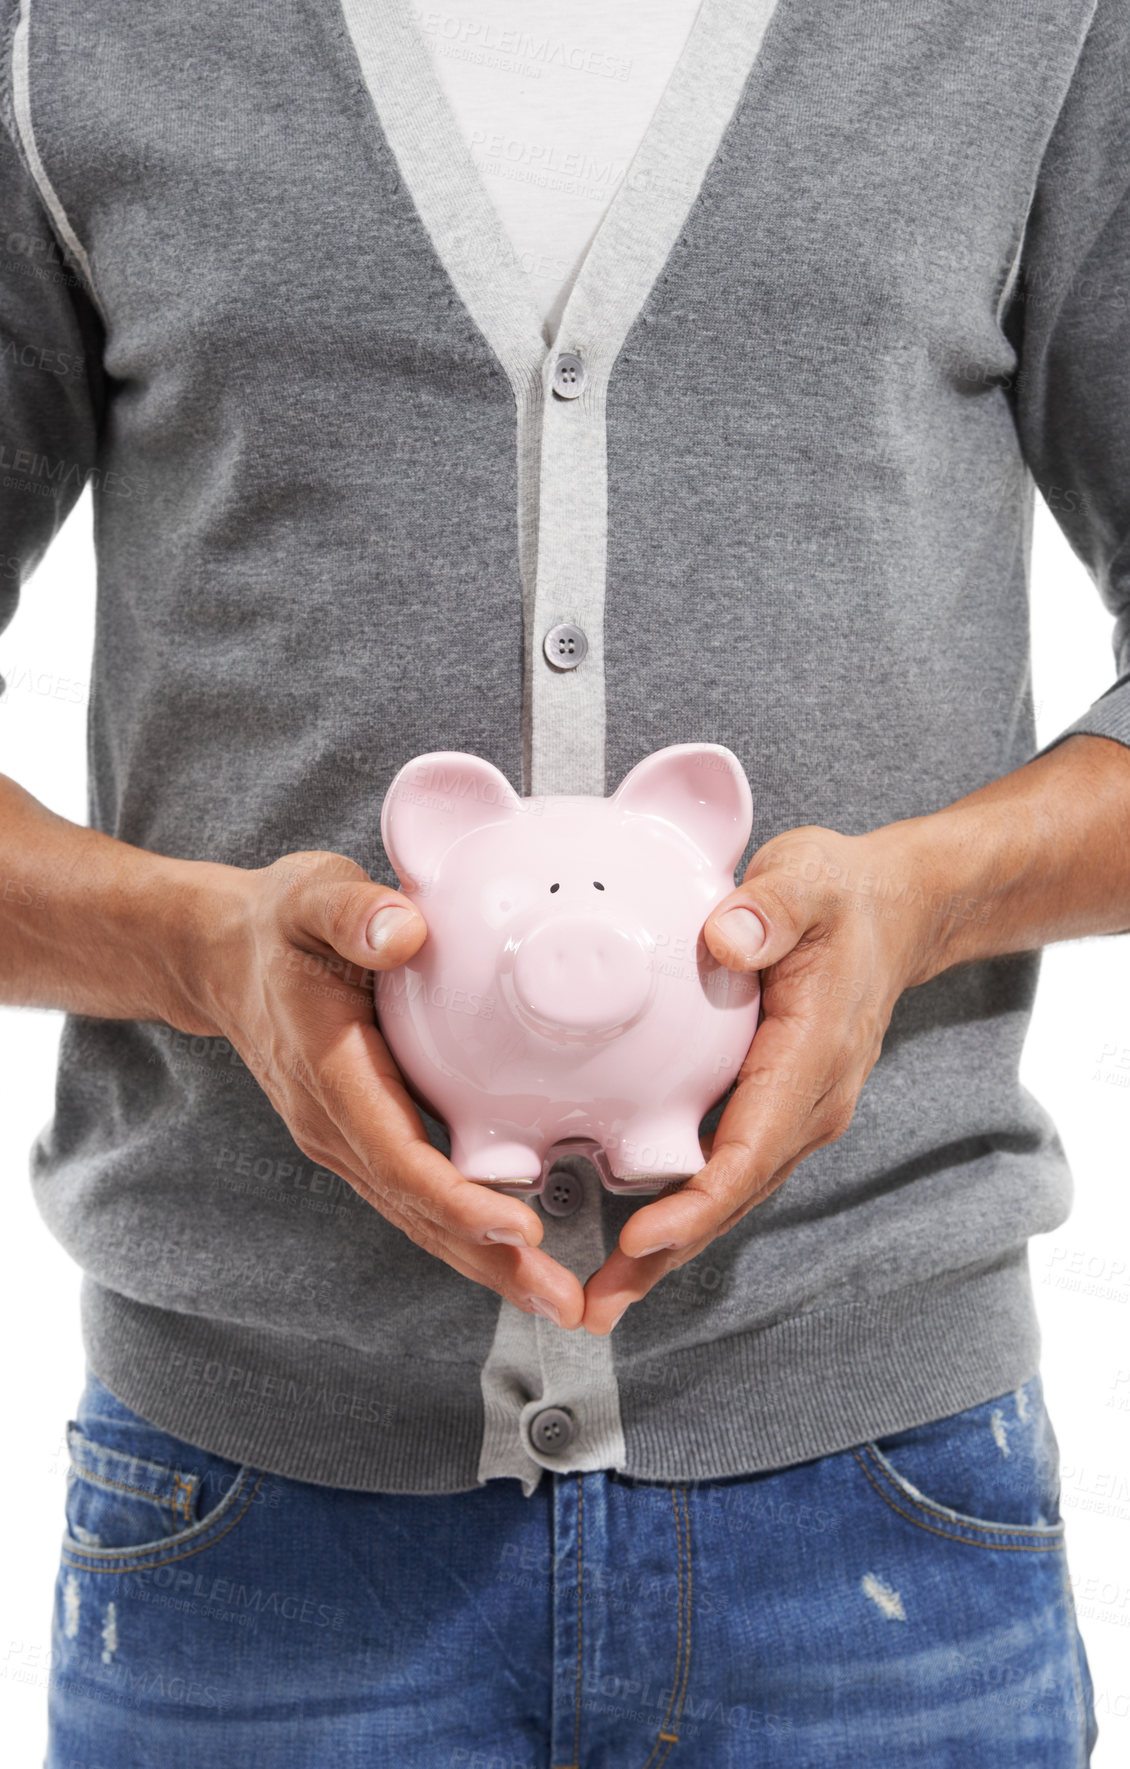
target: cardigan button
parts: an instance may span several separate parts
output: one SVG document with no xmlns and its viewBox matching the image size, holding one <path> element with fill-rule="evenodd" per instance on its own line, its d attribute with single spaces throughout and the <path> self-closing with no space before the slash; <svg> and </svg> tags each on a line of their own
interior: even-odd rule
<svg viewBox="0 0 1130 1769">
<path fill-rule="evenodd" d="M 558 623 L 546 633 L 543 645 L 545 655 L 549 661 L 561 669 L 573 669 L 586 657 L 588 646 L 586 636 L 582 629 L 571 623 Z"/>
<path fill-rule="evenodd" d="M 565 1217 L 574 1213 L 584 1201 L 584 1186 L 579 1176 L 569 1168 L 561 1164 L 552 1168 L 540 1197 L 540 1203 L 545 1212 L 554 1217 Z"/>
<path fill-rule="evenodd" d="M 556 396 L 566 399 L 574 399 L 582 393 L 587 379 L 587 373 L 584 362 L 578 354 L 570 352 L 563 352 L 556 359 L 553 372 L 553 391 Z"/>
<path fill-rule="evenodd" d="M 574 1422 L 570 1412 L 560 1407 L 552 1406 L 539 1411 L 531 1421 L 529 1429 L 530 1438 L 534 1447 L 543 1454 L 550 1455 L 560 1454 L 568 1447 L 574 1435 Z"/>
</svg>

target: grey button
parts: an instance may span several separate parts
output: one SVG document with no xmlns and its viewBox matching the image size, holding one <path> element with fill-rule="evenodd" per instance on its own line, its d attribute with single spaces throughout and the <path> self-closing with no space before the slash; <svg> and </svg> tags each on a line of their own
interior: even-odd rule
<svg viewBox="0 0 1130 1769">
<path fill-rule="evenodd" d="M 587 372 L 583 361 L 579 355 L 571 352 L 563 352 L 555 360 L 553 375 L 553 392 L 559 397 L 566 399 L 576 398 L 582 393 L 587 379 Z"/>
<path fill-rule="evenodd" d="M 544 1454 L 559 1454 L 567 1448 L 574 1435 L 574 1424 L 571 1414 L 563 1408 L 552 1406 L 544 1409 L 534 1416 L 529 1428 L 529 1434 L 534 1447 Z"/>
<path fill-rule="evenodd" d="M 579 1176 L 562 1165 L 551 1170 L 540 1198 L 543 1209 L 553 1217 L 563 1217 L 573 1214 L 584 1200 L 584 1185 Z"/>
<path fill-rule="evenodd" d="M 546 633 L 544 641 L 544 652 L 550 662 L 563 669 L 572 669 L 583 660 L 588 650 L 587 639 L 582 629 L 572 623 L 558 623 Z"/>
</svg>

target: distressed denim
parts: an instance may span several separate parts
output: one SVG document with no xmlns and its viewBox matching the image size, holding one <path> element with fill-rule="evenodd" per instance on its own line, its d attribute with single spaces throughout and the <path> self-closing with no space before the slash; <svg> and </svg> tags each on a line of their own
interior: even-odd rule
<svg viewBox="0 0 1130 1769">
<path fill-rule="evenodd" d="M 90 1375 L 67 1434 L 72 1461 L 53 1623 L 48 1769 L 384 1769 L 655 1769 L 667 1761 L 686 1769 L 1072 1769 L 1088 1763 L 1097 1736 L 1090 1673 L 1075 1616 L 1058 1505 L 1059 1453 L 1037 1373 L 1021 1388 L 935 1422 L 773 1472 L 683 1484 L 629 1480 L 611 1471 L 547 1476 L 528 1500 L 510 1479 L 449 1495 L 383 1494 L 296 1482 L 204 1452 L 147 1424 Z"/>
</svg>

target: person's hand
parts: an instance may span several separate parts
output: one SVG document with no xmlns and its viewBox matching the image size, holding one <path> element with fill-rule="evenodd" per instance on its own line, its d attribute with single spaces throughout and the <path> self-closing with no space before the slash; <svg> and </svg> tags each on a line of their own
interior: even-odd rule
<svg viewBox="0 0 1130 1769">
<path fill-rule="evenodd" d="M 740 885 L 706 918 L 702 936 L 714 957 L 731 969 L 761 971 L 762 1017 L 713 1137 L 701 1139 L 706 1166 L 640 1207 L 623 1227 L 617 1247 L 585 1286 L 584 1329 L 599 1335 L 610 1331 L 629 1304 L 643 1297 L 662 1276 L 695 1257 L 783 1183 L 805 1157 L 847 1131 L 862 1087 L 878 1057 L 895 1002 L 906 986 L 929 972 L 922 956 L 936 922 L 929 901 L 921 909 L 915 858 L 893 826 L 856 838 L 808 825 L 773 838 L 754 855 Z"/>
<path fill-rule="evenodd" d="M 404 894 L 373 882 L 358 864 L 339 854 L 312 851 L 292 854 L 261 869 L 207 867 L 176 969 L 192 1005 L 184 1030 L 223 1035 L 235 1046 L 308 1158 L 342 1177 L 375 1209 L 426 1251 L 528 1312 L 547 1313 L 565 1327 L 579 1326 L 585 1301 L 579 1279 L 538 1248 L 544 1225 L 524 1201 L 463 1177 L 445 1156 L 428 1142 L 421 1116 L 376 1024 L 371 972 L 404 964 L 427 937 L 426 919 Z"/>
</svg>

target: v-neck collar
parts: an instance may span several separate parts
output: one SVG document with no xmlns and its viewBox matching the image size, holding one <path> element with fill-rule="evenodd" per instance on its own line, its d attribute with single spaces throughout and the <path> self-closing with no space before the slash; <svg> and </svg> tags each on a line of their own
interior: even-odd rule
<svg viewBox="0 0 1130 1769">
<path fill-rule="evenodd" d="M 434 66 L 428 45 L 406 0 L 339 0 L 373 107 L 408 189 L 452 284 L 499 359 L 517 392 L 542 379 L 547 359 L 559 349 L 580 349 L 590 370 L 603 382 L 685 222 L 758 55 L 778 0 L 703 0 L 645 133 L 587 249 L 552 341 L 547 341 L 534 293 L 476 165 Z"/>
</svg>

